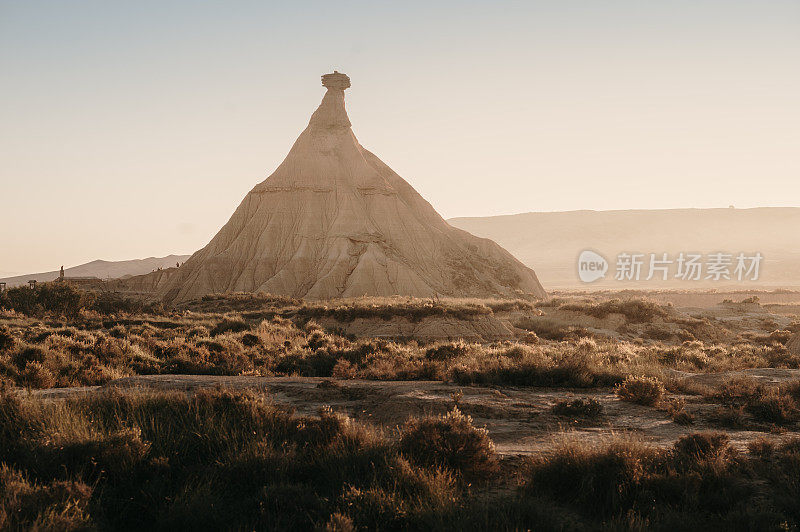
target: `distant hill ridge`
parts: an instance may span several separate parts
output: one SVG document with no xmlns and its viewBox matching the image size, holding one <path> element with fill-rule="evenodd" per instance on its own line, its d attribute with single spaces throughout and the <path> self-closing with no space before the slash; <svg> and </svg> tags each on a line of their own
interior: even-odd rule
<svg viewBox="0 0 800 532">
<path fill-rule="evenodd" d="M 624 251 L 645 253 L 714 252 L 760 251 L 765 257 L 761 281 L 736 288 L 800 287 L 800 208 L 782 207 L 765 207 L 749 209 L 690 209 L 536 212 L 486 217 L 461 217 L 448 220 L 450 225 L 496 241 L 529 267 L 534 268 L 546 289 L 573 288 L 591 289 L 600 288 L 714 288 L 727 289 L 733 285 L 714 282 L 639 282 L 632 286 L 613 280 L 613 263 L 617 253 Z M 170 255 L 165 257 L 120 261 L 95 261 L 65 269 L 66 276 L 95 276 L 101 278 L 117 278 L 146 274 L 158 268 L 169 268 L 187 260 L 190 255 Z M 576 258 L 583 249 L 592 249 L 601 253 L 612 263 L 606 280 L 586 285 L 577 279 Z M 30 279 L 49 281 L 58 277 L 58 270 L 31 274 L 0 279 L 10 287 L 26 283 Z"/>
<path fill-rule="evenodd" d="M 190 255 L 169 255 L 164 257 L 151 257 L 140 259 L 117 261 L 95 260 L 81 265 L 65 268 L 65 277 L 96 277 L 102 279 L 112 279 L 147 274 L 158 268 L 174 267 L 178 263 L 184 263 Z M 59 275 L 59 269 L 47 272 L 35 273 L 0 279 L 0 282 L 6 282 L 8 288 L 25 284 L 30 280 L 41 282 L 54 281 Z"/>
<path fill-rule="evenodd" d="M 765 207 L 748 209 L 728 208 L 693 209 L 538 212 L 486 217 L 464 217 L 447 220 L 452 225 L 476 235 L 494 240 L 535 271 L 546 289 L 571 288 L 726 288 L 740 284 L 701 280 L 696 282 L 670 280 L 666 282 L 653 280 L 627 283 L 613 280 L 616 255 L 622 252 L 649 253 L 676 255 L 681 252 L 708 253 L 761 252 L 764 256 L 761 279 L 754 283 L 746 283 L 751 287 L 800 287 L 800 207 Z M 588 285 L 577 278 L 577 256 L 586 249 L 597 251 L 609 261 L 610 269 L 605 279 Z"/>
</svg>

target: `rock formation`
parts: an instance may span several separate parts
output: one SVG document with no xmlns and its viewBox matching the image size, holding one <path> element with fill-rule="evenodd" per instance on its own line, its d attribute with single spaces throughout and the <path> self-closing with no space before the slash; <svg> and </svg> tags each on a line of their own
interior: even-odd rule
<svg viewBox="0 0 800 532">
<path fill-rule="evenodd" d="M 354 135 L 344 106 L 344 90 L 351 86 L 349 77 L 336 72 L 322 76 L 322 84 L 328 89 L 320 105 L 286 157 L 272 175 L 251 190 L 229 220 L 207 246 L 195 253 L 159 289 L 160 297 L 169 302 L 187 301 L 210 293 L 259 292 L 317 299 L 342 297 L 404 295 L 412 296 L 501 297 L 527 294 L 542 298 L 545 294 L 534 272 L 491 240 L 479 238 L 449 225 L 411 186 L 374 155 L 360 145 Z"/>
</svg>

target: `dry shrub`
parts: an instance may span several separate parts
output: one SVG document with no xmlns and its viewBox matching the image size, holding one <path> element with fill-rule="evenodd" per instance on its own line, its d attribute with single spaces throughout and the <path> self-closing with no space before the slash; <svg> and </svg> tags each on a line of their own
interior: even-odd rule
<svg viewBox="0 0 800 532">
<path fill-rule="evenodd" d="M 746 408 L 751 415 L 757 420 L 780 425 L 788 425 L 800 419 L 800 411 L 796 402 L 792 397 L 782 392 L 778 389 L 767 390 L 750 400 Z"/>
<path fill-rule="evenodd" d="M 456 406 L 449 413 L 440 416 L 409 419 L 403 428 L 399 441 L 399 449 L 415 462 L 425 466 L 444 467 L 460 475 L 468 481 L 476 481 L 487 480 L 497 472 L 499 465 L 498 456 L 486 430 L 473 425 L 472 418 L 461 413 Z"/>
<path fill-rule="evenodd" d="M 325 532 L 352 532 L 355 530 L 352 519 L 347 516 L 337 512 L 331 515 L 324 528 Z"/>
<path fill-rule="evenodd" d="M 760 437 L 748 443 L 747 447 L 750 454 L 764 458 L 771 456 L 775 450 L 776 446 L 774 442 L 763 437 Z"/>
<path fill-rule="evenodd" d="M 687 461 L 714 460 L 727 458 L 735 453 L 729 444 L 729 438 L 727 434 L 715 432 L 707 432 L 705 433 L 696 433 L 680 437 L 674 445 L 673 450 L 677 459 Z"/>
<path fill-rule="evenodd" d="M 6 326 L 0 326 L 0 353 L 5 351 L 9 351 L 13 348 L 14 344 L 14 338 L 12 334 Z"/>
<path fill-rule="evenodd" d="M 208 328 L 204 326 L 196 326 L 189 329 L 186 333 L 186 338 L 202 338 L 210 336 Z"/>
<path fill-rule="evenodd" d="M 747 411 L 757 422 L 772 423 L 778 425 L 788 425 L 800 420 L 800 408 L 797 403 L 800 398 L 800 385 L 794 382 L 778 386 L 769 386 L 747 378 L 737 378 L 725 382 L 715 391 L 705 396 L 708 400 L 721 403 L 726 408 L 731 411 Z"/>
<path fill-rule="evenodd" d="M 579 440 L 573 440 L 557 446 L 549 456 L 530 460 L 530 476 L 524 492 L 528 497 L 545 495 L 556 502 L 575 508 L 596 523 L 588 529 L 635 530 L 676 528 L 681 530 L 732 529 L 773 529 L 786 518 L 773 503 L 761 504 L 764 497 L 763 479 L 750 480 L 754 470 L 742 470 L 742 464 L 736 452 L 730 447 L 726 434 L 706 433 L 689 435 L 679 439 L 670 451 L 644 446 L 641 442 L 618 436 L 600 445 Z M 769 489 L 784 489 L 793 483 L 792 475 L 775 476 Z M 760 474 L 775 475 L 774 470 Z"/>
<path fill-rule="evenodd" d="M 660 380 L 654 377 L 640 376 L 627 376 L 623 382 L 617 385 L 616 390 L 616 394 L 619 399 L 625 401 L 647 406 L 653 406 L 657 404 L 665 393 L 665 389 Z"/>
<path fill-rule="evenodd" d="M 65 531 L 90 529 L 88 506 L 93 490 L 83 482 L 54 480 L 48 484 L 41 484 L 30 480 L 22 473 L 1 463 L 0 468 L 0 530 L 56 530 Z"/>
<path fill-rule="evenodd" d="M 245 333 L 240 340 L 242 344 L 246 347 L 253 347 L 260 344 L 261 340 L 259 336 L 255 334 L 249 333 Z"/>
<path fill-rule="evenodd" d="M 96 294 L 94 300 L 91 305 L 91 309 L 105 315 L 109 315 L 119 313 L 126 313 L 130 314 L 139 313 L 152 313 L 158 311 L 159 309 L 157 304 L 147 304 L 141 301 L 124 297 L 118 294 L 110 292 L 101 292 Z"/>
<path fill-rule="evenodd" d="M 470 346 L 463 341 L 461 341 L 434 346 L 427 349 L 425 355 L 427 359 L 437 361 L 447 360 L 467 354 Z"/>
<path fill-rule="evenodd" d="M 616 509 L 630 506 L 647 467 L 658 455 L 657 451 L 646 447 L 638 441 L 618 436 L 599 446 L 576 440 L 568 440 L 557 445 L 550 456 L 531 460 L 531 476 L 525 491 L 529 493 L 545 493 L 558 501 L 574 504 L 594 515 L 607 515 Z"/>
<path fill-rule="evenodd" d="M 577 327 L 561 321 L 550 318 L 540 317 L 523 317 L 512 324 L 516 327 L 531 332 L 535 333 L 538 337 L 550 340 L 561 341 L 588 336 L 590 331 L 582 327 Z"/>
<path fill-rule="evenodd" d="M 669 402 L 666 410 L 671 419 L 677 424 L 686 426 L 694 423 L 694 416 L 685 409 L 685 401 L 681 399 L 677 399 Z"/>
<path fill-rule="evenodd" d="M 662 307 L 654 302 L 641 299 L 633 299 L 624 301 L 616 299 L 611 300 L 585 304 L 577 303 L 569 303 L 561 305 L 560 309 L 579 312 L 602 319 L 611 314 L 622 314 L 630 323 L 651 323 L 657 318 L 665 318 L 669 316 L 668 312 Z"/>
<path fill-rule="evenodd" d="M 709 421 L 718 425 L 728 428 L 742 429 L 748 426 L 747 418 L 744 407 L 722 406 L 712 412 L 709 416 Z"/>
<path fill-rule="evenodd" d="M 357 368 L 352 365 L 349 361 L 342 359 L 337 361 L 332 370 L 331 376 L 338 379 L 352 379 L 356 377 L 357 373 Z"/>
<path fill-rule="evenodd" d="M 150 443 L 142 439 L 141 430 L 135 427 L 131 428 L 125 427 L 109 434 L 95 435 L 88 438 L 76 441 L 74 434 L 56 438 L 54 443 L 58 444 L 58 451 L 50 456 L 46 452 L 42 453 L 41 462 L 54 471 L 63 468 L 73 471 L 81 471 L 94 474 L 101 473 L 114 477 L 126 474 L 144 459 L 150 448 Z"/>
<path fill-rule="evenodd" d="M 23 386 L 40 389 L 45 388 L 52 388 L 55 384 L 55 379 L 51 372 L 40 362 L 34 361 L 29 361 L 25 366 L 20 375 L 20 382 Z"/>
<path fill-rule="evenodd" d="M 565 400 L 557 402 L 552 409 L 553 413 L 557 415 L 575 418 L 575 417 L 592 418 L 596 418 L 602 415 L 603 411 L 602 405 L 597 400 L 590 398 L 579 398 L 572 401 Z"/>
<path fill-rule="evenodd" d="M 245 331 L 250 329 L 250 327 L 243 319 L 224 319 L 216 324 L 210 331 L 210 336 L 216 336 L 230 332 L 235 333 Z"/>
</svg>

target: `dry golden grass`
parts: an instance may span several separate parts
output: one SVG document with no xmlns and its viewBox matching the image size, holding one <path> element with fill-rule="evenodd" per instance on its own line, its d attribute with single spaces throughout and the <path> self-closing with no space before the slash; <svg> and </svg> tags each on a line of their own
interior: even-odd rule
<svg viewBox="0 0 800 532">
<path fill-rule="evenodd" d="M 243 294 L 230 296 L 211 296 L 175 311 L 129 312 L 136 305 L 106 296 L 94 299 L 106 301 L 106 312 L 88 307 L 68 316 L 35 308 L 31 315 L 5 309 L 0 315 L 0 378 L 24 387 L 41 388 L 102 384 L 116 378 L 140 374 L 293 375 L 387 380 L 430 379 L 466 383 L 580 387 L 611 386 L 634 374 L 658 378 L 672 387 L 674 383 L 667 371 L 718 372 L 754 367 L 800 367 L 800 356 L 790 353 L 785 346 L 786 335 L 780 333 L 728 343 L 711 343 L 695 340 L 678 343 L 656 340 L 612 338 L 538 316 L 542 312 L 527 301 L 417 300 L 406 298 L 361 299 L 326 303 L 305 303 L 287 298 Z M 333 316 L 344 321 L 357 318 L 380 320 L 398 317 L 409 320 L 435 315 L 464 319 L 504 312 L 521 327 L 536 330 L 537 335 L 521 334 L 519 342 L 488 343 L 442 342 L 427 344 L 411 339 L 385 339 L 357 338 L 321 328 L 312 317 Z M 640 301 L 622 303 L 615 300 L 606 305 L 601 302 L 579 303 L 557 302 L 553 308 L 582 308 L 590 313 L 620 312 L 638 320 L 654 316 L 660 320 L 670 312 Z M 692 320 L 684 316 L 676 317 L 684 325 Z M 90 297 L 78 296 L 76 300 L 89 301 Z"/>
<path fill-rule="evenodd" d="M 500 460 L 488 434 L 456 409 L 445 415 L 413 417 L 395 433 L 358 422 L 325 408 L 315 416 L 298 416 L 277 407 L 264 395 L 221 391 L 197 393 L 112 393 L 66 400 L 28 398 L 9 386 L 43 388 L 101 384 L 123 376 L 143 374 L 296 375 L 344 379 L 402 380 L 427 379 L 470 384 L 583 388 L 616 386 L 621 399 L 658 406 L 665 419 L 688 425 L 695 421 L 686 403 L 668 395 L 667 390 L 696 394 L 694 400 L 718 403 L 717 423 L 760 430 L 793 430 L 797 423 L 800 385 L 766 386 L 736 379 L 715 387 L 688 384 L 675 376 L 678 372 L 711 373 L 756 367 L 800 367 L 800 358 L 785 349 L 786 331 L 764 319 L 760 330 L 747 335 L 713 319 L 684 316 L 650 303 L 567 299 L 549 302 L 387 299 L 308 303 L 287 298 L 248 295 L 212 296 L 177 309 L 147 308 L 111 297 L 97 298 L 75 312 L 58 304 L 53 292 L 33 306 L 0 312 L 0 529 L 226 528 L 231 529 L 519 529 L 572 530 L 674 528 L 796 529 L 799 525 L 800 444 L 796 441 L 752 443 L 749 454 L 736 453 L 723 434 L 704 433 L 685 436 L 669 449 L 658 449 L 620 435 L 600 444 L 570 440 L 524 462 Z M 495 315 L 537 331 L 506 343 L 359 338 L 321 327 L 315 319 L 416 320 L 436 315 L 468 320 Z M 599 403 L 580 398 L 558 402 L 552 413 L 588 422 L 602 414 Z M 570 325 L 543 313 L 607 320 L 594 326 Z M 593 327 L 615 322 L 609 315 L 623 316 L 618 330 L 600 331 Z M 456 406 L 465 398 L 454 393 Z"/>
</svg>

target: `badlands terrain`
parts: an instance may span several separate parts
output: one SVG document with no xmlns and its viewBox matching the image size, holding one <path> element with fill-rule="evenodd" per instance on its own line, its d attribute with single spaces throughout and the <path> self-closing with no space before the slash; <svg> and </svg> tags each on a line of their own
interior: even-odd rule
<svg viewBox="0 0 800 532">
<path fill-rule="evenodd" d="M 210 295 L 168 307 L 79 291 L 62 284 L 8 290 L 0 298 L 0 464 L 0 528 L 164 528 L 189 525 L 204 528 L 353 528 L 548 529 L 576 530 L 666 528 L 795 529 L 800 521 L 797 475 L 800 471 L 800 294 L 786 290 L 743 293 L 690 292 L 559 292 L 544 300 L 374 298 L 316 301 L 253 294 Z"/>
<path fill-rule="evenodd" d="M 344 106 L 351 78 L 337 71 L 321 76 L 326 95 L 281 165 L 251 191 L 208 244 L 178 266 L 150 260 L 107 271 L 112 280 L 78 279 L 71 270 L 57 281 L 0 288 L 0 529 L 461 530 L 638 530 L 647 529 L 794 530 L 800 526 L 800 293 L 789 290 L 737 291 L 646 291 L 545 292 L 534 269 L 545 272 L 549 287 L 573 286 L 577 253 L 586 248 L 615 257 L 614 235 L 623 235 L 643 253 L 760 252 L 765 258 L 763 282 L 781 282 L 777 251 L 794 248 L 791 232 L 762 232 L 748 211 L 634 213 L 561 213 L 550 226 L 524 215 L 484 227 L 469 220 L 446 222 L 422 196 L 356 139 Z M 796 227 L 795 211 L 781 210 L 767 227 Z M 121 279 L 123 269 L 136 267 L 141 274 Z M 623 288 L 605 279 L 590 286 Z M 714 240 L 721 233 L 739 240 Z"/>
</svg>

